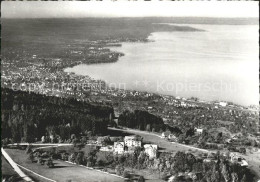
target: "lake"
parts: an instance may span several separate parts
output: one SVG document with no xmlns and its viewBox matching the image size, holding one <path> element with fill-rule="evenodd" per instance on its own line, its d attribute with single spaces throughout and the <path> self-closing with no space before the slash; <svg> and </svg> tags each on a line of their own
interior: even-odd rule
<svg viewBox="0 0 260 182">
<path fill-rule="evenodd" d="M 111 50 L 124 53 L 126 55 L 119 58 L 118 62 L 90 65 L 78 65 L 72 68 L 64 69 L 68 72 L 74 72 L 80 75 L 90 75 L 92 78 L 105 80 L 111 86 L 134 90 L 145 91 L 162 94 L 185 97 L 197 97 L 202 100 L 211 101 L 216 100 L 229 101 L 243 105 L 258 104 L 259 100 L 259 81 L 258 77 L 259 67 L 258 54 L 259 56 L 258 43 L 258 25 L 211 25 L 189 24 L 192 27 L 205 30 L 201 32 L 158 32 L 152 33 L 148 38 L 154 42 L 144 43 L 122 43 L 122 47 L 110 47 Z"/>
</svg>

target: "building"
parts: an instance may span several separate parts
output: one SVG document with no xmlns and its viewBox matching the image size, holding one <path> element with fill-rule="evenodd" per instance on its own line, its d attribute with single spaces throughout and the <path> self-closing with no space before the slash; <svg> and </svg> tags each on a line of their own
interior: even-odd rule
<svg viewBox="0 0 260 182">
<path fill-rule="evenodd" d="M 114 142 L 114 153 L 121 154 L 125 153 L 124 152 L 124 146 L 125 148 L 124 142 Z"/>
<path fill-rule="evenodd" d="M 178 137 L 174 136 L 176 135 L 170 134 L 169 133 L 168 138 L 169 140 L 174 142 L 178 142 Z"/>
<path fill-rule="evenodd" d="M 197 135 L 201 135 L 203 133 L 203 129 L 199 128 L 195 128 L 195 132 Z"/>
<path fill-rule="evenodd" d="M 104 146 L 100 148 L 100 151 L 111 152 L 113 152 L 114 151 L 114 147 L 112 146 Z"/>
<path fill-rule="evenodd" d="M 225 102 L 219 102 L 219 105 L 223 107 L 226 107 L 227 105 L 227 103 Z"/>
<path fill-rule="evenodd" d="M 247 161 L 243 158 L 234 153 L 230 153 L 230 159 L 232 163 L 237 163 L 241 166 L 244 167 L 248 167 L 248 165 Z"/>
<path fill-rule="evenodd" d="M 141 143 L 142 143 L 140 138 L 137 137 L 139 136 L 134 136 L 136 135 L 132 136 L 125 136 L 124 141 L 125 146 L 129 147 L 127 148 L 136 147 L 141 147 Z"/>
<path fill-rule="evenodd" d="M 162 138 L 168 138 L 168 136 L 172 133 L 169 131 L 164 132 L 162 134 Z"/>
<path fill-rule="evenodd" d="M 150 144 L 146 144 L 144 145 L 145 153 L 149 156 L 150 160 L 152 158 L 156 158 L 158 149 L 158 146 L 156 145 Z"/>
</svg>

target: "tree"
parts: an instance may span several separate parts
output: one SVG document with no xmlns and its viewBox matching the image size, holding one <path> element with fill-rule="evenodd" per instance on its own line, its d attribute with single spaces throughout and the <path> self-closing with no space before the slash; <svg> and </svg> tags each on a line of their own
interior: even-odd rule
<svg viewBox="0 0 260 182">
<path fill-rule="evenodd" d="M 142 148 L 138 146 L 139 147 L 135 147 L 134 151 L 134 155 L 138 157 L 140 154 L 142 150 Z"/>
<path fill-rule="evenodd" d="M 186 162 L 187 166 L 186 169 L 189 169 L 187 170 L 192 171 L 193 167 L 193 166 L 196 162 L 196 159 L 194 155 L 190 153 L 186 154 Z"/>
<path fill-rule="evenodd" d="M 54 166 L 54 164 L 51 158 L 50 157 L 47 161 L 46 165 L 50 168 L 53 168 Z"/>
<path fill-rule="evenodd" d="M 139 176 L 138 181 L 139 182 L 145 182 L 145 180 L 143 176 Z"/>
<path fill-rule="evenodd" d="M 150 132 L 151 130 L 151 125 L 149 124 L 147 124 L 146 128 L 147 129 L 145 130 Z"/>
<path fill-rule="evenodd" d="M 241 182 L 247 182 L 247 179 L 246 174 L 244 174 L 241 180 Z"/>
<path fill-rule="evenodd" d="M 180 134 L 178 138 L 179 143 L 183 143 L 184 142 L 186 138 L 184 134 Z"/>
<path fill-rule="evenodd" d="M 174 171 L 177 172 L 185 172 L 185 163 L 186 159 L 185 161 L 186 156 L 185 153 L 179 151 L 175 154 L 174 159 Z"/>
<path fill-rule="evenodd" d="M 42 157 L 38 157 L 37 163 L 43 165 L 44 165 L 44 161 L 43 161 Z"/>
<path fill-rule="evenodd" d="M 79 152 L 76 157 L 75 163 L 76 161 L 76 163 L 82 165 L 80 164 L 84 164 L 85 160 L 84 162 L 84 156 L 83 152 Z"/>
<path fill-rule="evenodd" d="M 198 173 L 202 172 L 203 170 L 203 163 L 201 162 L 197 162 L 193 164 L 193 172 Z"/>
<path fill-rule="evenodd" d="M 138 168 L 141 169 L 144 167 L 144 163 L 146 159 L 146 155 L 143 151 L 141 152 L 140 153 L 138 157 Z"/>
<path fill-rule="evenodd" d="M 76 153 L 72 153 L 69 157 L 68 160 L 73 163 L 75 162 L 76 158 Z"/>
<path fill-rule="evenodd" d="M 117 165 L 115 168 L 115 171 L 117 175 L 122 175 L 124 171 L 124 169 L 123 165 L 119 164 L 121 165 Z"/>
<path fill-rule="evenodd" d="M 195 133 L 195 132 L 194 128 L 189 128 L 186 132 L 186 137 L 190 136 L 190 137 L 194 135 Z"/>
<path fill-rule="evenodd" d="M 29 154 L 29 155 L 28 159 L 32 162 L 34 162 L 34 156 L 32 152 Z"/>
<path fill-rule="evenodd" d="M 124 178 L 130 178 L 130 173 L 126 170 L 124 170 L 123 175 Z"/>
<path fill-rule="evenodd" d="M 83 136 L 80 141 L 82 144 L 86 144 L 87 142 L 87 138 L 88 140 L 87 136 Z"/>
<path fill-rule="evenodd" d="M 211 179 L 210 181 L 213 182 L 220 182 L 221 180 L 221 176 L 217 169 L 215 168 L 217 168 L 216 165 L 214 165 L 212 170 Z"/>
<path fill-rule="evenodd" d="M 101 159 L 97 159 L 96 164 L 98 166 L 105 166 L 105 162 Z"/>
<path fill-rule="evenodd" d="M 223 164 L 222 171 L 221 172 L 225 180 L 225 182 L 229 182 L 231 179 L 230 174 L 228 168 L 229 167 L 225 164 Z"/>
<path fill-rule="evenodd" d="M 32 151 L 32 146 L 33 145 L 29 144 L 26 149 L 26 154 L 30 154 Z"/>
<path fill-rule="evenodd" d="M 237 173 L 233 172 L 231 175 L 232 179 L 232 182 L 238 182 L 239 181 Z"/>
<path fill-rule="evenodd" d="M 240 153 L 245 154 L 246 154 L 246 149 L 244 148 L 240 148 L 239 151 Z"/>
</svg>

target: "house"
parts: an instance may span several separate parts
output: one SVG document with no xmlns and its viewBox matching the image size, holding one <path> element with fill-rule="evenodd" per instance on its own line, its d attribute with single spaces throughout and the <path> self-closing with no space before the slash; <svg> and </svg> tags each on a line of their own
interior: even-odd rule
<svg viewBox="0 0 260 182">
<path fill-rule="evenodd" d="M 140 138 L 137 138 L 139 137 L 134 135 L 132 136 L 125 136 L 124 141 L 125 146 L 129 147 L 127 148 L 136 147 L 141 147 L 141 143 L 142 143 Z"/>
<path fill-rule="evenodd" d="M 149 144 L 145 144 L 144 146 L 145 152 L 149 157 L 150 159 L 155 158 L 156 158 L 158 149 L 158 146 L 157 145 Z"/>
<path fill-rule="evenodd" d="M 238 164 L 240 164 L 240 166 L 244 167 L 248 167 L 248 163 L 247 162 L 244 158 L 238 158 Z"/>
<path fill-rule="evenodd" d="M 184 107 L 188 106 L 187 105 L 185 102 L 181 102 L 181 106 Z"/>
<path fill-rule="evenodd" d="M 208 163 L 212 161 L 212 159 L 207 158 L 203 160 L 204 163 Z"/>
<path fill-rule="evenodd" d="M 224 141 L 229 144 L 232 142 L 232 139 L 228 138 Z"/>
<path fill-rule="evenodd" d="M 227 105 L 227 103 L 225 102 L 219 102 L 219 105 L 223 107 L 226 107 Z"/>
<path fill-rule="evenodd" d="M 114 151 L 114 147 L 109 145 L 110 146 L 103 146 L 98 150 L 108 152 L 113 152 Z"/>
<path fill-rule="evenodd" d="M 232 140 L 238 140 L 238 136 L 237 135 L 233 135 L 232 137 L 231 135 Z"/>
<path fill-rule="evenodd" d="M 234 153 L 230 153 L 230 158 L 232 163 L 237 163 L 241 166 L 244 167 L 248 167 L 248 165 L 247 161 L 243 158 Z"/>
<path fill-rule="evenodd" d="M 201 135 L 203 131 L 203 129 L 199 128 L 195 128 L 195 132 L 197 135 Z"/>
<path fill-rule="evenodd" d="M 114 153 L 121 154 L 125 153 L 124 152 L 124 146 L 125 148 L 124 142 L 114 142 Z"/>
<path fill-rule="evenodd" d="M 168 136 L 172 133 L 169 131 L 164 132 L 162 134 L 162 138 L 168 138 Z"/>
<path fill-rule="evenodd" d="M 168 138 L 170 141 L 178 142 L 178 137 L 174 136 L 176 135 L 170 134 L 169 133 Z"/>
</svg>

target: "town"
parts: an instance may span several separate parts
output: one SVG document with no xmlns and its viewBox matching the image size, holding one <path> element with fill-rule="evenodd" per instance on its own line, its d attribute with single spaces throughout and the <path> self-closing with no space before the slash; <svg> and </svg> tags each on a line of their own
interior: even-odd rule
<svg viewBox="0 0 260 182">
<path fill-rule="evenodd" d="M 204 182 L 260 182 L 260 150 L 259 105 L 253 105 L 243 106 L 227 100 L 206 101 L 194 96 L 186 97 L 175 95 L 167 95 L 151 92 L 126 89 L 124 84 L 120 85 L 110 85 L 105 80 L 97 79 L 91 75 L 81 75 L 68 71 L 72 67 L 87 64 L 113 64 L 126 54 L 112 50 L 124 43 L 138 43 L 149 44 L 153 40 L 146 38 L 154 32 L 176 31 L 176 34 L 186 32 L 201 33 L 206 31 L 188 26 L 170 26 L 163 23 L 171 20 L 158 18 L 116 19 L 88 18 L 79 19 L 2 20 L 8 25 L 3 34 L 3 43 L 1 59 L 1 80 L 2 162 L 3 176 L 2 181 L 57 181 L 76 182 L 113 181 Z M 140 78 L 139 84 L 145 86 L 146 82 Z M 179 23 L 185 23 L 181 17 Z M 201 20 L 194 18 L 195 23 Z M 21 26 L 15 27 L 21 22 Z"/>
<path fill-rule="evenodd" d="M 10 88 L 14 90 L 19 90 L 63 98 L 75 98 L 79 101 L 104 104 L 113 107 L 115 112 L 114 118 L 110 125 L 113 126 L 120 126 L 119 116 L 126 110 L 133 112 L 136 110 L 142 110 L 162 118 L 163 123 L 174 128 L 178 128 L 178 132 L 171 131 L 158 133 L 156 134 L 168 142 L 174 142 L 189 146 L 195 147 L 194 151 L 202 148 L 211 152 L 196 154 L 195 157 L 201 157 L 202 163 L 216 161 L 220 155 L 232 163 L 236 163 L 245 168 L 249 167 L 251 161 L 246 160 L 244 155 L 253 152 L 248 152 L 248 146 L 253 147 L 259 146 L 258 111 L 258 107 L 252 106 L 247 108 L 227 102 L 207 102 L 194 98 L 187 99 L 180 97 L 167 96 L 150 93 L 120 89 L 107 87 L 105 82 L 101 80 L 95 80 L 88 76 L 84 76 L 76 75 L 72 73 L 64 72 L 63 68 L 74 65 L 85 63 L 80 61 L 64 62 L 61 58 L 45 59 L 37 58 L 37 55 L 28 55 L 28 61 L 19 64 L 3 58 L 2 63 L 2 68 L 1 83 L 3 88 Z M 142 140 L 137 140 L 133 137 L 127 137 L 113 143 L 101 141 L 97 137 L 97 141 L 89 140 L 81 145 L 94 145 L 98 151 L 111 153 L 114 155 L 132 155 L 136 154 L 136 148 L 139 148 L 139 153 L 143 151 L 142 155 L 147 156 L 149 160 L 161 160 L 158 156 L 161 146 L 156 144 L 148 143 L 143 145 Z M 96 54 L 103 57 L 104 52 L 108 59 L 114 59 L 113 55 L 121 55 L 121 53 L 109 53 L 109 49 L 90 47 L 90 54 Z M 181 173 L 174 177 L 167 172 L 162 175 L 157 173 L 157 178 L 163 177 L 163 179 L 184 178 L 196 178 L 193 173 Z M 79 153 L 68 154 L 70 153 L 60 153 L 60 157 L 66 155 L 65 160 L 75 163 L 75 158 Z M 121 172 L 115 172 L 120 176 L 129 177 L 130 171 L 124 172 L 121 168 Z M 82 54 L 82 52 L 72 50 L 71 54 Z M 49 142 L 58 141 L 64 143 L 61 139 L 53 139 Z M 144 128 L 148 132 L 156 132 L 150 128 Z M 226 152 L 216 155 L 218 150 Z M 259 168 L 256 163 L 254 167 Z M 192 134 L 187 134 L 190 130 Z M 38 151 L 35 156 L 39 156 Z M 45 137 L 52 138 L 50 135 Z"/>
</svg>

